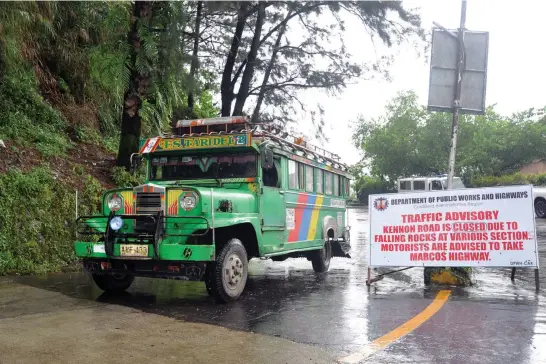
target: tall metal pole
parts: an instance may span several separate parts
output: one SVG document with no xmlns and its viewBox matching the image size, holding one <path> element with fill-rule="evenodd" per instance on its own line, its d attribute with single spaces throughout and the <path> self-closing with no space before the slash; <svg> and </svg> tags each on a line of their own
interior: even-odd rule
<svg viewBox="0 0 546 364">
<path fill-rule="evenodd" d="M 452 128 L 449 161 L 448 179 L 447 183 L 448 189 L 453 189 L 453 179 L 455 170 L 456 150 L 458 131 L 459 113 L 461 106 L 461 97 L 462 77 L 464 69 L 465 58 L 464 49 L 464 41 L 466 17 L 467 0 L 462 0 L 461 11 L 460 26 L 458 30 L 458 59 L 457 66 L 456 85 L 453 106 L 453 113 Z"/>
</svg>

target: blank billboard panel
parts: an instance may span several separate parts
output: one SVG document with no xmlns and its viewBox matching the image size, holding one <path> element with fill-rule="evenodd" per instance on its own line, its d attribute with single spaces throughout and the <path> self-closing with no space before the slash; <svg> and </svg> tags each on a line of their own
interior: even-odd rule
<svg viewBox="0 0 546 364">
<path fill-rule="evenodd" d="M 429 86 L 428 109 L 434 111 L 442 111 L 453 112 L 453 101 L 455 93 L 458 56 L 458 42 L 456 37 L 437 28 L 433 30 Z M 489 32 L 465 31 L 465 65 L 462 75 L 461 104 L 460 112 L 470 114 L 483 114 L 485 110 L 485 104 L 487 69 L 488 43 Z M 451 30 L 452 34 L 457 35 L 457 30 Z"/>
</svg>

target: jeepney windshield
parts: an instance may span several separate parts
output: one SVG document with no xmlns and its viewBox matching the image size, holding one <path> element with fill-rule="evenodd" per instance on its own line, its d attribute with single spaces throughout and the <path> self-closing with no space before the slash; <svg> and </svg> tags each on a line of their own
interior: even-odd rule
<svg viewBox="0 0 546 364">
<path fill-rule="evenodd" d="M 240 152 L 238 153 L 223 154 L 218 153 L 187 155 L 152 155 L 151 159 L 150 180 L 173 180 L 239 178 L 256 177 L 257 173 L 257 154 L 252 152 Z"/>
</svg>

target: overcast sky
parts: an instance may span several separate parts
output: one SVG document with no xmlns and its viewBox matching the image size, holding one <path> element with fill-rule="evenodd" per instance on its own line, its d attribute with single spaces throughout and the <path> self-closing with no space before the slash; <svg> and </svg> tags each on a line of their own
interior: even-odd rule
<svg viewBox="0 0 546 364">
<path fill-rule="evenodd" d="M 467 4 L 467 18 L 466 29 L 489 32 L 489 46 L 486 105 L 496 104 L 496 108 L 500 113 L 509 115 L 513 112 L 532 107 L 543 107 L 546 103 L 543 87 L 546 83 L 546 70 L 544 70 L 543 42 L 544 32 L 542 23 L 546 8 L 546 1 L 469 0 Z M 340 98 L 336 99 L 320 93 L 309 93 L 305 98 L 310 102 L 321 101 L 326 111 L 327 129 L 331 143 L 325 148 L 339 154 L 346 163 L 356 163 L 360 158 L 359 153 L 349 142 L 351 134 L 350 123 L 358 118 L 359 114 L 369 117 L 376 117 L 382 114 L 385 104 L 401 90 L 416 90 L 422 104 L 426 104 L 428 96 L 429 67 L 428 60 L 423 57 L 419 58 L 410 45 L 398 50 L 396 60 L 390 69 L 392 81 L 377 80 L 365 81 L 349 86 Z M 434 21 L 450 29 L 457 28 L 459 24 L 461 1 L 445 0 L 404 1 L 407 7 L 420 7 L 424 28 L 431 29 Z M 375 57 L 373 48 L 362 34 L 363 30 L 358 22 L 347 19 L 348 24 L 346 44 L 352 54 L 363 61 L 370 60 L 370 56 Z M 379 56 L 385 51 L 384 47 L 376 47 Z M 309 126 L 307 122 L 303 122 L 300 127 L 304 129 Z"/>
</svg>

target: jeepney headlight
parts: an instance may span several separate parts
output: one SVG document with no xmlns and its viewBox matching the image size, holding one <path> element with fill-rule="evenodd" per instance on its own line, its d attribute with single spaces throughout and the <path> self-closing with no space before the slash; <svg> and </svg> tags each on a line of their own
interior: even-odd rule
<svg viewBox="0 0 546 364">
<path fill-rule="evenodd" d="M 122 200 L 121 196 L 117 195 L 112 195 L 112 196 L 108 201 L 108 208 L 112 211 L 117 211 L 121 209 L 122 207 L 123 200 Z"/>
<path fill-rule="evenodd" d="M 180 204 L 182 208 L 186 210 L 190 210 L 196 207 L 196 204 L 197 200 L 195 196 L 185 196 L 180 200 Z"/>
<path fill-rule="evenodd" d="M 116 231 L 120 230 L 123 224 L 122 218 L 119 216 L 114 216 L 110 221 L 110 228 L 115 231 Z"/>
</svg>

